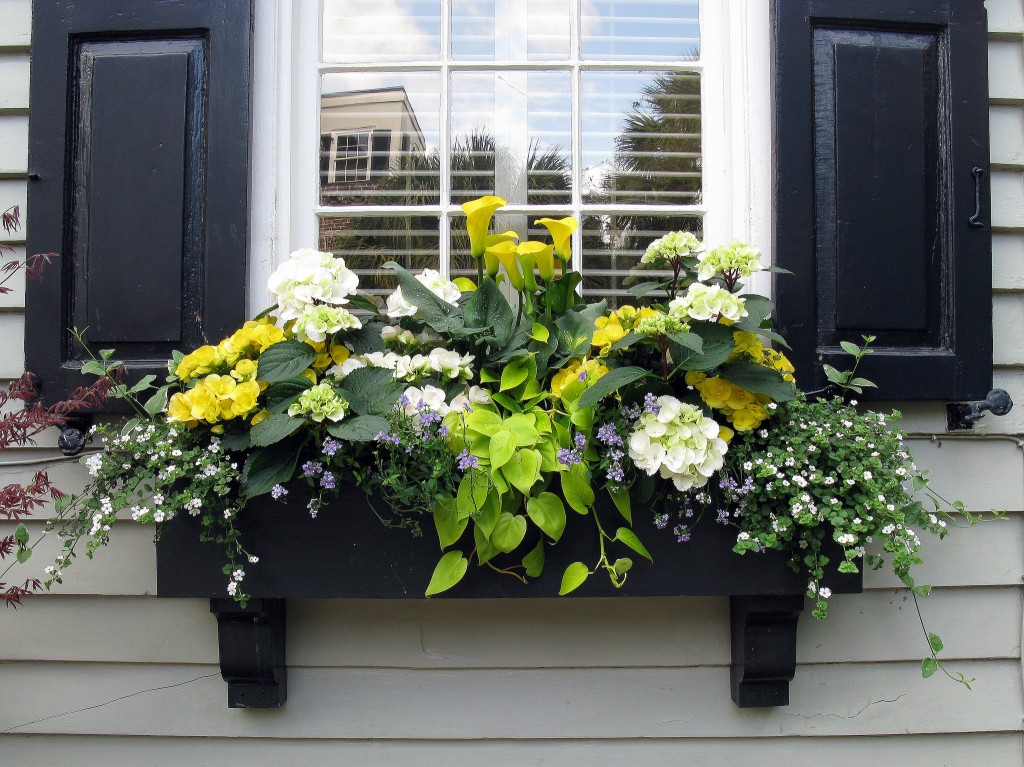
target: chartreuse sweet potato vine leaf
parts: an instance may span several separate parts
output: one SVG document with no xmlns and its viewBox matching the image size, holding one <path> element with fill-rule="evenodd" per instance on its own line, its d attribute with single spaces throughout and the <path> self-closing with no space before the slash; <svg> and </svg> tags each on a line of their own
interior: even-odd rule
<svg viewBox="0 0 1024 767">
<path fill-rule="evenodd" d="M 468 561 L 460 551 L 451 551 L 443 555 L 435 568 L 425 593 L 427 597 L 446 591 L 456 585 L 464 576 L 468 567 Z"/>
<path fill-rule="evenodd" d="M 573 591 L 581 585 L 591 573 L 585 564 L 581 562 L 574 562 L 567 567 L 563 574 L 559 591 L 559 595 L 565 595 Z"/>
</svg>

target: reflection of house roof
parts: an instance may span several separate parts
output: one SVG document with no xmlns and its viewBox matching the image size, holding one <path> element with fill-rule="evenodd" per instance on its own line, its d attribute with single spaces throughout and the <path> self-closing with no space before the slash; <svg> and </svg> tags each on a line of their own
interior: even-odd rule
<svg viewBox="0 0 1024 767">
<path fill-rule="evenodd" d="M 423 133 L 404 86 L 386 87 L 357 90 L 341 91 L 321 94 L 321 109 L 325 106 L 324 102 L 328 99 L 336 99 L 348 101 L 361 101 L 365 103 L 370 103 L 399 100 L 398 95 L 412 121 L 415 133 L 421 136 Z M 395 98 L 371 98 L 359 99 L 355 97 L 385 96 L 390 94 Z"/>
</svg>

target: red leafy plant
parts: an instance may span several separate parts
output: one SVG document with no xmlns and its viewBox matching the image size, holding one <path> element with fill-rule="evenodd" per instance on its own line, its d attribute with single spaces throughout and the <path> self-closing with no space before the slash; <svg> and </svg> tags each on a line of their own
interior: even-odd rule
<svg viewBox="0 0 1024 767">
<path fill-rule="evenodd" d="M 10 448 L 35 445 L 37 437 L 47 429 L 63 426 L 71 415 L 78 411 L 94 409 L 105 401 L 117 382 L 116 378 L 103 377 L 88 386 L 77 389 L 69 398 L 47 406 L 40 402 L 37 382 L 31 373 L 25 373 L 21 378 L 10 383 L 6 390 L 0 390 L 0 453 Z M 45 470 L 37 470 L 26 484 L 12 483 L 0 488 L 0 517 L 16 525 L 14 532 L 0 534 L 0 598 L 6 607 L 20 606 L 24 598 L 44 588 L 44 581 L 35 577 L 14 583 L 4 580 L 15 564 L 22 564 L 28 560 L 38 540 L 33 543 L 24 521 L 51 504 L 58 504 L 67 496 L 53 484 Z M 44 268 L 57 254 L 32 255 L 23 260 L 16 257 L 0 266 L 0 295 L 12 292 L 5 284 L 21 269 L 29 279 L 40 280 Z M 0 224 L 9 235 L 20 227 L 20 211 L 17 205 L 0 214 Z M 0 242 L 0 257 L 8 257 L 15 249 Z M 73 550 L 64 553 L 62 557 L 73 557 Z"/>
</svg>

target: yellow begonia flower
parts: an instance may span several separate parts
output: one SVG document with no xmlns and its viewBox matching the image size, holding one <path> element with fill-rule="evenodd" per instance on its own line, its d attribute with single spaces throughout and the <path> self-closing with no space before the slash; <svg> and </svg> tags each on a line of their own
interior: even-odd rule
<svg viewBox="0 0 1024 767">
<path fill-rule="evenodd" d="M 750 431 L 756 428 L 767 416 L 767 412 L 762 406 L 755 403 L 750 405 L 727 416 L 728 420 L 731 422 L 737 431 Z"/>
<path fill-rule="evenodd" d="M 591 384 L 595 382 L 607 373 L 609 369 L 596 359 L 589 359 L 583 362 L 573 360 L 564 368 L 556 373 L 552 378 L 551 389 L 552 394 L 557 397 L 562 397 L 563 393 L 567 386 L 580 380 L 580 374 L 585 371 L 587 375 L 584 380 Z"/>
<path fill-rule="evenodd" d="M 480 259 L 484 254 L 487 247 L 486 238 L 492 216 L 495 211 L 506 204 L 506 200 L 497 196 L 489 195 L 462 204 L 461 208 L 466 216 L 466 226 L 470 241 L 471 256 L 476 259 Z"/>
<path fill-rule="evenodd" d="M 198 421 L 193 418 L 191 406 L 186 397 L 185 393 L 178 392 L 172 395 L 168 404 L 168 408 L 167 412 L 169 421 L 181 423 L 190 428 L 198 425 Z"/>
<path fill-rule="evenodd" d="M 257 408 L 257 399 L 260 392 L 259 385 L 254 381 L 248 381 L 238 385 L 230 394 L 231 405 L 230 406 L 232 417 L 242 416 Z"/>
<path fill-rule="evenodd" d="M 239 381 L 246 381 L 255 377 L 257 370 L 258 364 L 256 360 L 246 359 L 241 359 L 236 364 L 230 374 L 234 378 Z"/>
<path fill-rule="evenodd" d="M 699 390 L 703 399 L 711 408 L 720 409 L 727 407 L 728 400 L 733 394 L 734 386 L 726 380 L 719 377 L 716 377 L 707 379 L 699 386 Z"/>
<path fill-rule="evenodd" d="M 571 236 L 577 229 L 579 225 L 578 221 L 572 217 L 566 217 L 561 219 L 542 218 L 537 220 L 533 223 L 544 225 L 552 235 L 554 252 L 563 263 L 568 263 L 571 259 Z"/>
<path fill-rule="evenodd" d="M 728 427 L 724 426 L 720 426 L 719 433 L 719 437 L 728 444 L 730 443 L 735 434 L 734 430 Z"/>
<path fill-rule="evenodd" d="M 699 388 L 707 378 L 706 373 L 695 371 L 690 371 L 685 374 L 684 380 L 687 384 Z"/>
<path fill-rule="evenodd" d="M 312 369 L 308 368 L 299 375 L 308 379 L 311 383 L 316 384 L 317 382 L 316 372 Z"/>
<path fill-rule="evenodd" d="M 733 335 L 734 341 L 734 355 L 746 354 L 752 361 L 759 362 L 762 356 L 763 350 L 763 345 L 759 337 L 754 333 L 747 331 L 734 331 Z"/>
<path fill-rule="evenodd" d="M 613 315 L 606 317 L 598 317 L 594 324 L 597 329 L 592 336 L 592 345 L 600 348 L 600 354 L 603 356 L 609 353 L 611 346 L 626 335 L 627 331 L 621 325 L 618 318 Z"/>
<path fill-rule="evenodd" d="M 266 410 L 262 410 L 254 415 L 251 420 L 251 424 L 255 425 L 266 419 L 271 414 Z"/>
<path fill-rule="evenodd" d="M 532 256 L 539 272 L 541 277 L 548 282 L 554 278 L 554 267 L 553 246 L 536 241 L 527 241 L 519 244 L 518 251 L 520 257 L 524 257 L 528 255 Z"/>
<path fill-rule="evenodd" d="M 187 381 L 192 378 L 208 374 L 224 364 L 216 348 L 209 345 L 205 345 L 198 348 L 183 358 L 175 370 L 175 375 L 183 381 Z"/>
</svg>

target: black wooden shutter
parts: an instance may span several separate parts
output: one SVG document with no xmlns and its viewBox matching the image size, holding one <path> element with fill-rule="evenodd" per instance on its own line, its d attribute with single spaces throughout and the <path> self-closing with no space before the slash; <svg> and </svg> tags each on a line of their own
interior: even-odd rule
<svg viewBox="0 0 1024 767">
<path fill-rule="evenodd" d="M 821 362 L 847 370 L 849 357 L 840 354 L 839 341 L 859 342 L 864 334 L 878 337 L 861 371 L 880 386 L 876 397 L 887 399 L 982 399 L 991 387 L 991 236 L 989 226 L 989 160 L 986 16 L 983 0 L 774 0 L 776 196 L 775 261 L 797 275 L 776 277 L 775 290 L 779 326 L 794 348 L 793 360 L 804 389 L 825 384 Z"/>
<path fill-rule="evenodd" d="M 252 0 L 181 0 L 171 3 L 142 0 L 34 0 L 31 76 L 30 173 L 27 220 L 29 253 L 58 252 L 61 259 L 47 270 L 42 284 L 29 284 L 26 299 L 26 365 L 41 378 L 43 399 L 54 402 L 88 381 L 79 373 L 84 354 L 67 331 L 70 327 L 89 328 L 84 335 L 93 349 L 115 348 L 134 379 L 151 372 L 163 377 L 171 350 L 217 341 L 244 320 L 247 241 Z"/>
</svg>

